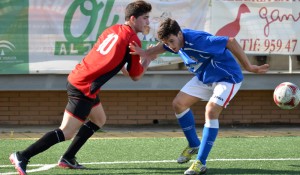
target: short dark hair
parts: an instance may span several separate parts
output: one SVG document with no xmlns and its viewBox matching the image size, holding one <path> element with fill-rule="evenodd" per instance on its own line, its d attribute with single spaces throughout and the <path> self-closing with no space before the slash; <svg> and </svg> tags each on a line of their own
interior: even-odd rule
<svg viewBox="0 0 300 175">
<path fill-rule="evenodd" d="M 160 40 L 167 39 L 171 34 L 176 35 L 181 31 L 181 29 L 179 25 L 176 20 L 174 20 L 170 18 L 166 18 L 165 20 L 161 22 L 157 32 L 157 35 Z"/>
<path fill-rule="evenodd" d="M 125 21 L 128 21 L 132 15 L 133 16 L 136 18 L 138 18 L 138 17 L 143 15 L 144 14 L 149 13 L 152 9 L 152 8 L 151 4 L 146 2 L 142 0 L 138 0 L 128 4 L 125 10 Z"/>
</svg>

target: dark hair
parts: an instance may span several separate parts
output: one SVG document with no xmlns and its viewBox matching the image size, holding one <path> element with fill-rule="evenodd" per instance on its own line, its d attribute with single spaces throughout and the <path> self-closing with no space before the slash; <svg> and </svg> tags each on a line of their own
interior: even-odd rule
<svg viewBox="0 0 300 175">
<path fill-rule="evenodd" d="M 173 20 L 170 18 L 166 18 L 165 20 L 161 22 L 157 32 L 157 35 L 160 40 L 167 39 L 171 34 L 176 35 L 181 31 L 181 29 L 178 23 L 176 22 L 178 21 Z"/>
<path fill-rule="evenodd" d="M 146 2 L 142 0 L 138 0 L 136 1 L 131 3 L 127 5 L 126 9 L 125 10 L 125 21 L 128 21 L 132 15 L 133 16 L 136 18 L 138 18 L 140 16 L 146 14 L 144 13 L 149 13 L 152 9 L 152 8 L 151 4 Z"/>
</svg>

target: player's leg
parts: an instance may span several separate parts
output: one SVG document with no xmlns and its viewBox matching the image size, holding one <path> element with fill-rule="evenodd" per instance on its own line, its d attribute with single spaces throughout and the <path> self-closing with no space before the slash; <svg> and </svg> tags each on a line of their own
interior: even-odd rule
<svg viewBox="0 0 300 175">
<path fill-rule="evenodd" d="M 218 118 L 222 111 L 228 104 L 228 103 L 236 94 L 240 87 L 241 83 L 237 84 L 233 84 L 224 82 L 219 82 L 221 83 L 216 83 L 213 87 L 213 94 L 206 106 L 205 117 L 205 124 L 203 130 L 201 143 L 198 154 L 196 160 L 192 165 L 184 174 L 190 175 L 201 174 L 205 173 L 207 169 L 206 166 L 206 161 L 209 154 L 217 137 L 219 129 L 219 122 Z"/>
<path fill-rule="evenodd" d="M 98 97 L 95 100 L 94 105 L 90 111 L 89 118 L 91 120 L 89 120 L 83 125 L 81 127 L 68 148 L 61 158 L 60 158 L 58 162 L 58 166 L 63 168 L 80 169 L 84 169 L 85 167 L 77 162 L 75 156 L 77 153 L 86 142 L 95 132 L 99 130 L 101 126 L 103 126 L 106 120 L 106 116 L 104 112 L 103 108 Z"/>
<path fill-rule="evenodd" d="M 209 101 L 206 106 L 205 118 L 205 122 L 202 134 L 202 143 L 200 147 L 199 152 L 197 156 L 197 159 L 200 160 L 203 165 L 206 165 L 206 160 L 211 149 L 218 134 L 219 126 L 219 119 L 218 121 L 219 116 L 223 109 L 223 106 L 221 106 L 213 102 L 211 102 Z"/>
<path fill-rule="evenodd" d="M 219 125 L 218 117 L 223 109 L 223 107 L 216 104 L 212 102 L 208 102 L 206 106 L 206 112 L 205 117 L 206 119 L 202 134 L 202 138 L 201 143 L 196 160 L 192 165 L 186 172 L 185 170 L 185 174 L 190 175 L 192 175 L 205 174 L 207 170 L 206 166 L 206 162 L 208 155 L 210 152 L 217 136 L 218 135 Z"/>
<path fill-rule="evenodd" d="M 179 157 L 178 156 L 177 162 L 180 163 L 185 163 L 189 161 L 193 155 L 197 154 L 199 149 L 200 141 L 196 132 L 194 117 L 194 116 L 190 108 L 190 106 L 191 106 L 199 100 L 198 98 L 191 96 L 185 93 L 180 91 L 177 95 L 173 101 L 173 106 L 177 120 L 188 142 L 188 146 L 184 149 Z"/>
<path fill-rule="evenodd" d="M 191 158 L 191 156 L 197 154 L 200 143 L 200 141 L 198 137 L 196 132 L 194 116 L 190 108 L 190 107 L 201 99 L 209 99 L 209 94 L 212 94 L 211 90 L 207 89 L 206 85 L 205 85 L 201 83 L 199 85 L 199 81 L 197 77 L 194 77 L 185 85 L 177 95 L 173 101 L 173 106 L 178 122 L 184 133 L 188 142 L 188 146 L 184 149 L 177 161 L 179 163 L 184 163 L 188 162 Z"/>
<path fill-rule="evenodd" d="M 62 142 L 66 140 L 71 138 L 82 123 L 82 122 L 68 114 L 66 111 L 63 118 L 62 125 L 64 127 L 61 127 L 52 131 L 48 132 L 38 140 L 34 143 L 25 149 L 26 150 L 16 152 L 11 154 L 9 160 L 10 158 L 11 163 L 15 165 L 15 167 L 21 175 L 26 175 L 26 168 L 30 158 L 46 150 L 52 146 L 60 142 Z"/>
</svg>

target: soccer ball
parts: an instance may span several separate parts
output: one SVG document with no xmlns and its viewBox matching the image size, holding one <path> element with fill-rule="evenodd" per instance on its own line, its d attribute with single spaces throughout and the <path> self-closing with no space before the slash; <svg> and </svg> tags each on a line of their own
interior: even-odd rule
<svg viewBox="0 0 300 175">
<path fill-rule="evenodd" d="M 299 103 L 300 99 L 300 91 L 297 85 L 294 84 L 290 82 L 283 82 L 276 87 L 273 94 L 273 98 L 276 105 L 280 107 L 282 109 L 292 109 L 296 107 Z"/>
</svg>

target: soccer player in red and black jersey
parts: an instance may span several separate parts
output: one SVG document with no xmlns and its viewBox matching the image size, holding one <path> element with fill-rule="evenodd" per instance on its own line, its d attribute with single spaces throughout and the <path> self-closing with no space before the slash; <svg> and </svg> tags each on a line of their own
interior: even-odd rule
<svg viewBox="0 0 300 175">
<path fill-rule="evenodd" d="M 61 125 L 59 128 L 47 133 L 37 141 L 24 150 L 10 154 L 10 160 L 15 166 L 20 175 L 26 175 L 26 168 L 30 158 L 46 150 L 52 146 L 60 142 L 71 139 L 77 133 L 68 149 L 60 159 L 58 165 L 65 168 L 80 169 L 85 168 L 77 162 L 75 158 L 76 154 L 86 141 L 98 130 L 106 123 L 106 116 L 98 95 L 101 88 L 106 82 L 122 70 L 123 73 L 129 76 L 135 81 L 140 79 L 143 75 L 152 59 L 150 58 L 141 58 L 137 55 L 130 55 L 129 43 L 135 42 L 141 47 L 141 42 L 136 33 L 142 32 L 149 23 L 149 14 L 152 9 L 151 4 L 141 0 L 128 4 L 125 10 L 125 24 L 116 24 L 106 29 L 100 36 L 92 49 L 80 63 L 76 65 L 75 69 L 69 74 L 67 84 L 68 102 L 66 107 Z"/>
</svg>

